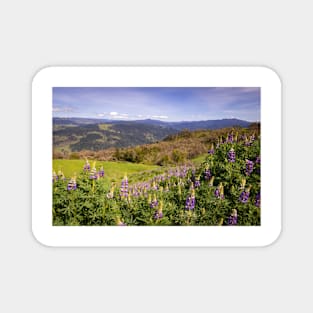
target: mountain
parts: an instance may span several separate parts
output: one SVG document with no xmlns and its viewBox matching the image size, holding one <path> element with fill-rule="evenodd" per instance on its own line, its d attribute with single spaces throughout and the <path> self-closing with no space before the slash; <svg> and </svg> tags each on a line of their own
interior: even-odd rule
<svg viewBox="0 0 313 313">
<path fill-rule="evenodd" d="M 193 130 L 204 129 L 217 129 L 229 127 L 248 127 L 251 123 L 246 121 L 235 119 L 208 120 L 204 121 L 192 121 L 168 122 L 150 119 L 129 121 L 119 120 L 98 119 L 86 118 L 53 118 L 53 145 L 55 150 L 61 150 L 71 152 L 85 150 L 92 150 L 97 151 L 113 147 L 116 148 L 121 148 L 151 143 L 159 141 L 170 135 L 175 134 L 185 129 Z"/>
</svg>

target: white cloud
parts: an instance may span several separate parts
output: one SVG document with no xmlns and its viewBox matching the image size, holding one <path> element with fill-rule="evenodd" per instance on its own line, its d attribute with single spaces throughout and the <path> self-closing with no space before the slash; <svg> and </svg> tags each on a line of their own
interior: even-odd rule
<svg viewBox="0 0 313 313">
<path fill-rule="evenodd" d="M 75 112 L 73 108 L 71 107 L 62 107 L 54 106 L 53 108 L 53 112 L 60 112 L 64 113 L 69 112 Z"/>
<path fill-rule="evenodd" d="M 153 115 L 152 118 L 161 119 L 168 119 L 168 116 L 163 115 L 157 116 L 159 115 Z"/>
<path fill-rule="evenodd" d="M 130 118 L 126 115 L 118 114 L 120 115 L 116 115 L 112 116 L 112 118 L 117 119 L 128 119 Z"/>
<path fill-rule="evenodd" d="M 112 116 L 117 116 L 118 114 L 118 112 L 110 112 L 109 114 Z"/>
<path fill-rule="evenodd" d="M 102 113 L 100 113 L 96 115 L 99 117 L 104 117 L 106 115 Z"/>
</svg>

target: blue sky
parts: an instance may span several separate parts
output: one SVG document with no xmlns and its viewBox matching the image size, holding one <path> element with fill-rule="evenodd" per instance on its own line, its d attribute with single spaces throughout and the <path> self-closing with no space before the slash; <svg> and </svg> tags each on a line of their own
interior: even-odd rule
<svg viewBox="0 0 313 313">
<path fill-rule="evenodd" d="M 53 117 L 81 117 L 111 119 L 122 120 L 149 119 L 156 119 L 166 121 L 193 121 L 217 119 L 230 118 L 236 118 L 249 121 L 260 121 L 260 88 L 248 87 L 122 87 L 53 87 Z"/>
</svg>

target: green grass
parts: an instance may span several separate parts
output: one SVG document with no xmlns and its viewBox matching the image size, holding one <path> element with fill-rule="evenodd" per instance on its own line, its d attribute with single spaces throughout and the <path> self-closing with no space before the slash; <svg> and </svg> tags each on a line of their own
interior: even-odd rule
<svg viewBox="0 0 313 313">
<path fill-rule="evenodd" d="M 191 160 L 196 166 L 198 166 L 205 161 L 206 158 L 208 154 L 206 153 L 204 154 L 202 154 Z"/>
<path fill-rule="evenodd" d="M 102 165 L 105 171 L 104 184 L 109 187 L 111 183 L 114 179 L 117 182 L 121 181 L 126 172 L 128 176 L 130 182 L 135 181 L 141 180 L 150 176 L 154 176 L 156 173 L 160 173 L 164 171 L 163 167 L 152 165 L 138 164 L 126 162 L 118 162 L 100 161 L 96 161 L 96 168 L 99 169 Z M 54 159 L 53 162 L 53 168 L 56 172 L 60 169 L 64 174 L 67 179 L 74 175 L 78 175 L 83 169 L 85 162 L 84 160 L 72 160 Z M 90 161 L 90 165 L 93 166 L 93 161 Z"/>
</svg>

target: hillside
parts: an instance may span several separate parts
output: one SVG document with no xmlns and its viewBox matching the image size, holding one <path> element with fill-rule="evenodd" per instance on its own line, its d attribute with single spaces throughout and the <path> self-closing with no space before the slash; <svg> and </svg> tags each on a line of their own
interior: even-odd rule
<svg viewBox="0 0 313 313">
<path fill-rule="evenodd" d="M 167 122 L 149 119 L 143 120 L 130 121 L 75 118 L 53 118 L 53 145 L 55 153 L 61 152 L 63 153 L 79 152 L 85 150 L 99 151 L 110 148 L 123 148 L 153 143 L 157 142 L 171 135 L 176 134 L 185 129 L 193 130 L 204 129 L 219 129 L 227 127 L 237 127 L 235 126 L 247 127 L 251 124 L 250 122 L 234 119 L 210 120 L 206 121 L 178 122 Z"/>
<path fill-rule="evenodd" d="M 61 158 L 82 159 L 86 158 L 103 161 L 123 161 L 154 165 L 163 165 L 181 164 L 191 162 L 207 153 L 208 149 L 213 142 L 214 146 L 218 141 L 225 140 L 231 132 L 235 137 L 240 138 L 250 137 L 254 133 L 257 137 L 260 133 L 260 124 L 252 124 L 247 128 L 238 127 L 234 128 L 224 128 L 216 130 L 198 130 L 194 131 L 184 130 L 180 132 L 169 135 L 161 141 L 155 143 L 139 145 L 134 147 L 118 148 L 111 148 L 97 151 L 85 150 L 76 153 L 66 154 L 55 153 L 53 158 Z"/>
</svg>

